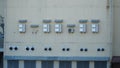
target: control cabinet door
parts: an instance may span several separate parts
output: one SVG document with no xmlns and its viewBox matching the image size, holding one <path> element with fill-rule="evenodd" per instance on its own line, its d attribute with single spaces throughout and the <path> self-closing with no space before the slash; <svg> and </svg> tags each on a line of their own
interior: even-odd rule
<svg viewBox="0 0 120 68">
<path fill-rule="evenodd" d="M 94 68 L 107 68 L 107 61 L 95 61 L 94 66 Z"/>
<path fill-rule="evenodd" d="M 72 64 L 71 61 L 60 61 L 59 64 L 59 68 L 72 68 Z"/>
<path fill-rule="evenodd" d="M 54 68 L 53 63 L 53 61 L 42 61 L 42 67 L 40 68 Z"/>
<path fill-rule="evenodd" d="M 24 63 L 24 68 L 36 68 L 36 61 L 32 60 L 25 60 Z"/>
<path fill-rule="evenodd" d="M 8 64 L 7 68 L 19 68 L 19 61 L 17 60 L 8 60 L 7 63 Z"/>
<path fill-rule="evenodd" d="M 78 61 L 77 64 L 77 68 L 89 68 L 89 61 Z"/>
</svg>

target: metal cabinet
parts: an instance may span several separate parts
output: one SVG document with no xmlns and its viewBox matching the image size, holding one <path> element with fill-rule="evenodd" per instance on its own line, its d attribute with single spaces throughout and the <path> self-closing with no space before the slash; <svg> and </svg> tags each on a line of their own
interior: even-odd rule
<svg viewBox="0 0 120 68">
<path fill-rule="evenodd" d="M 52 65 L 54 65 L 53 62 L 54 61 L 42 61 L 42 63 L 41 68 L 54 68 L 54 66 Z"/>
<path fill-rule="evenodd" d="M 94 68 L 107 68 L 107 61 L 95 61 L 94 64 Z"/>
<path fill-rule="evenodd" d="M 25 60 L 24 63 L 24 68 L 36 68 L 36 61 L 32 60 Z"/>
<path fill-rule="evenodd" d="M 7 65 L 8 63 L 7 68 L 19 68 L 19 61 L 17 60 L 8 60 L 7 63 Z"/>
<path fill-rule="evenodd" d="M 77 64 L 77 68 L 89 68 L 89 61 L 78 61 Z"/>
<path fill-rule="evenodd" d="M 60 61 L 59 64 L 59 68 L 72 68 L 72 66 L 71 63 L 72 65 L 71 61 Z"/>
</svg>

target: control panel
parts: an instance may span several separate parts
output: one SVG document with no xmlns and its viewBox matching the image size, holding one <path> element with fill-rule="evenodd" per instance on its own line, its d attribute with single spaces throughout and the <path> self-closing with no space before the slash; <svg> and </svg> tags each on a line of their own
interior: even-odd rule
<svg viewBox="0 0 120 68">
<path fill-rule="evenodd" d="M 20 1 L 14 0 L 14 4 L 13 1 L 8 0 L 7 3 L 9 4 L 5 7 L 7 7 L 5 28 L 5 47 L 5 55 L 8 56 L 64 56 L 68 56 L 66 57 L 75 56 L 81 57 L 85 56 L 90 57 L 90 56 L 94 57 L 98 57 L 103 56 L 101 57 L 106 57 L 110 56 L 111 36 L 111 25 L 110 16 L 108 10 L 110 9 L 106 9 L 106 4 L 107 4 L 105 0 L 99 0 L 95 1 L 89 0 L 42 0 L 37 0 L 33 1 L 29 0 L 24 0 Z"/>
<path fill-rule="evenodd" d="M 18 29 L 19 29 L 17 34 L 20 36 L 24 35 L 22 36 L 25 36 L 20 39 L 17 39 L 17 41 L 21 41 L 21 43 L 14 43 L 14 45 L 9 44 L 9 47 L 7 47 L 8 52 L 11 52 L 8 54 L 19 55 L 24 55 L 22 54 L 14 54 L 14 52 L 20 52 L 25 51 L 23 52 L 28 54 L 24 54 L 25 56 L 29 55 L 30 54 L 34 56 L 34 55 L 39 56 L 39 55 L 46 56 L 99 56 L 105 56 L 108 54 L 104 54 L 110 51 L 106 44 L 102 45 L 98 45 L 96 40 L 97 38 L 100 42 L 102 38 L 100 36 L 104 33 L 102 33 L 104 30 L 98 27 L 103 27 L 100 19 L 98 23 L 98 21 L 94 19 L 96 21 L 90 20 L 77 20 L 77 22 L 73 23 L 68 23 L 63 21 L 65 21 L 64 19 L 60 20 L 56 20 L 48 19 L 50 20 L 44 19 L 43 19 L 41 23 L 34 24 L 34 23 L 29 24 L 28 20 L 24 20 L 27 22 L 22 22 L 22 23 L 18 21 L 18 25 L 19 25 Z M 28 41 L 25 42 L 25 39 L 26 36 L 28 36 L 28 38 L 26 38 L 26 40 L 30 39 L 30 42 Z M 35 32 L 36 32 L 37 29 L 37 33 L 32 33 Z M 90 54 L 92 52 L 95 54 Z M 23 41 L 20 40 L 23 39 Z"/>
</svg>

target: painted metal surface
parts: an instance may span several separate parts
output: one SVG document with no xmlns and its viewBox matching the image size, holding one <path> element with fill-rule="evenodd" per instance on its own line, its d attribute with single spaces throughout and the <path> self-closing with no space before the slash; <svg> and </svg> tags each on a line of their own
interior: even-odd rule
<svg viewBox="0 0 120 68">
<path fill-rule="evenodd" d="M 8 66 L 6 67 L 11 68 L 19 68 L 19 61 L 17 60 L 8 60 L 7 62 Z"/>
<path fill-rule="evenodd" d="M 32 60 L 25 60 L 24 63 L 24 68 L 36 68 L 36 61 Z"/>
<path fill-rule="evenodd" d="M 89 68 L 89 61 L 78 61 L 77 64 L 77 68 Z"/>
<path fill-rule="evenodd" d="M 52 61 L 42 61 L 41 66 L 41 68 L 54 68 L 54 62 Z"/>
<path fill-rule="evenodd" d="M 16 55 L 21 56 L 25 56 L 30 54 L 32 56 L 41 56 L 39 55 L 46 56 L 105 56 L 110 57 L 111 55 L 111 49 L 110 49 L 112 44 L 111 37 L 112 39 L 111 28 L 111 21 L 110 16 L 111 18 L 110 12 L 110 8 L 111 10 L 110 4 L 108 0 L 62 0 L 43 0 L 45 1 L 38 0 L 40 1 L 36 0 L 32 1 L 33 0 L 21 0 L 15 1 L 17 0 L 10 0 L 12 1 L 7 0 L 6 13 L 6 17 L 5 29 L 6 33 L 5 38 L 5 55 L 12 55 L 12 56 Z M 79 24 L 80 26 L 79 20 L 84 20 L 89 20 L 85 23 L 87 26 L 87 31 L 85 34 L 79 32 Z M 19 30 L 18 25 L 20 24 L 19 20 L 27 20 L 27 22 L 22 24 L 26 24 L 26 33 L 19 33 L 18 28 Z M 42 21 L 46 19 L 51 21 L 51 22 L 46 24 L 50 24 L 50 32 L 48 33 L 44 33 L 42 29 L 43 28 L 42 25 L 47 23 Z M 54 26 L 58 23 L 56 23 L 56 20 L 63 20 L 62 23 L 59 23 L 60 24 L 62 25 L 62 31 L 61 33 L 57 33 L 53 30 L 55 30 Z M 99 32 L 97 33 L 92 33 L 91 29 L 91 25 L 94 23 L 99 24 Z M 77 25 L 74 28 L 75 32 L 72 34 L 67 32 L 69 27 L 66 26 L 69 24 L 73 24 Z M 17 46 L 19 47 L 18 51 L 16 51 L 14 52 L 9 50 L 9 46 Z M 29 51 L 27 51 L 26 52 L 25 47 L 35 47 L 35 49 L 33 52 Z M 45 46 L 46 47 L 51 47 L 52 49 L 53 50 L 49 52 L 44 51 Z M 70 51 L 66 53 L 66 52 L 61 51 L 63 47 L 68 48 L 70 48 Z M 103 52 L 96 52 L 97 47 L 98 48 L 105 48 L 105 51 Z M 41 27 L 34 28 L 30 28 L 31 24 L 37 24 Z M 89 50 L 86 52 L 79 52 L 80 50 L 80 48 L 86 48 Z M 109 4 L 109 8 L 105 8 L 108 6 Z"/>
<path fill-rule="evenodd" d="M 59 64 L 59 68 L 72 68 L 72 66 L 71 61 L 60 61 Z"/>
<path fill-rule="evenodd" d="M 94 68 L 107 68 L 107 62 L 105 61 L 95 61 L 94 64 Z"/>
<path fill-rule="evenodd" d="M 111 4 L 110 0 L 33 0 L 7 0 L 6 12 L 5 35 L 5 51 L 4 56 L 6 60 L 53 60 L 70 61 L 74 61 L 72 60 L 79 61 L 108 61 L 110 60 L 112 49 L 111 51 L 112 41 L 112 23 L 110 17 L 111 19 Z M 18 25 L 20 24 L 19 20 L 27 20 L 27 22 L 25 23 L 21 23 L 26 25 L 26 32 L 21 34 L 18 30 Z M 84 23 L 86 25 L 86 29 L 85 33 L 80 33 L 80 29 L 79 25 L 82 23 L 78 21 L 83 19 L 88 21 Z M 99 31 L 95 32 L 91 32 L 92 27 L 90 25 L 95 24 L 99 25 Z M 47 28 L 51 31 L 49 32 L 43 32 L 43 24 L 49 24 L 51 28 Z M 56 24 L 60 24 L 60 32 L 55 32 L 55 26 Z M 36 24 L 40 26 L 36 28 L 31 28 L 31 24 Z M 17 51 L 16 49 L 11 50 L 10 51 L 9 47 L 18 47 Z M 68 33 L 68 28 L 73 28 L 71 29 L 75 30 L 70 33 Z M 72 27 L 67 27 L 68 24 L 73 24 L 76 26 Z M 61 62 L 61 67 L 65 68 L 67 64 L 67 62 L 66 63 L 65 67 Z M 57 19 L 62 20 L 64 21 L 60 22 L 56 22 Z M 104 49 L 104 51 L 98 51 L 96 50 L 100 48 L 100 49 Z M 58 27 L 56 27 L 56 31 L 58 31 Z M 28 49 L 30 50 L 26 50 L 26 47 L 30 48 Z M 79 51 L 82 47 L 83 51 Z M 31 49 L 31 47 L 34 47 L 34 50 Z M 43 21 L 45 20 L 49 20 L 47 22 Z M 67 65 L 70 66 L 70 64 Z"/>
<path fill-rule="evenodd" d="M 50 57 L 46 56 L 48 57 L 42 56 L 5 56 L 4 58 L 7 60 L 68 60 L 68 61 L 72 60 L 70 61 L 74 60 L 78 61 L 76 60 L 87 61 L 109 61 L 111 59 L 108 57 L 58 57 L 60 56 L 56 57 L 52 57 L 48 56 Z"/>
</svg>

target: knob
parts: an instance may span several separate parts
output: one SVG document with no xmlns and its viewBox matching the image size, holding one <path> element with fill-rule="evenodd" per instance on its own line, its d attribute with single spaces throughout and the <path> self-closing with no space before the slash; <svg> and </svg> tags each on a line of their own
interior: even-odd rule
<svg viewBox="0 0 120 68">
<path fill-rule="evenodd" d="M 80 51 L 83 51 L 83 48 L 81 48 Z"/>
<path fill-rule="evenodd" d="M 45 51 L 47 51 L 47 48 L 44 48 Z"/>
<path fill-rule="evenodd" d="M 102 49 L 98 48 L 97 51 L 100 51 Z"/>
<path fill-rule="evenodd" d="M 86 49 L 85 47 L 85 51 L 88 51 L 87 47 Z"/>
<path fill-rule="evenodd" d="M 105 49 L 103 48 L 100 50 L 105 51 Z"/>
<path fill-rule="evenodd" d="M 67 52 L 68 51 L 71 49 L 67 48 Z"/>
<path fill-rule="evenodd" d="M 26 47 L 27 52 L 29 49 L 29 47 Z"/>
<path fill-rule="evenodd" d="M 65 48 L 61 49 L 64 51 L 65 51 Z"/>
<path fill-rule="evenodd" d="M 18 50 L 18 48 L 16 47 L 13 49 Z"/>
<path fill-rule="evenodd" d="M 31 49 L 33 52 L 35 50 L 33 46 Z"/>
<path fill-rule="evenodd" d="M 9 47 L 10 50 L 13 50 L 13 47 Z"/>
<path fill-rule="evenodd" d="M 53 48 L 49 48 L 49 51 L 53 50 L 51 49 Z"/>
</svg>

